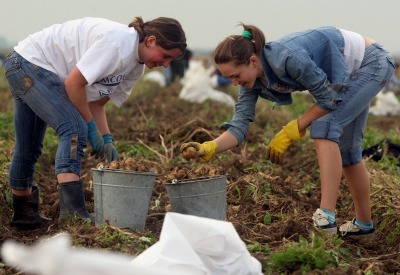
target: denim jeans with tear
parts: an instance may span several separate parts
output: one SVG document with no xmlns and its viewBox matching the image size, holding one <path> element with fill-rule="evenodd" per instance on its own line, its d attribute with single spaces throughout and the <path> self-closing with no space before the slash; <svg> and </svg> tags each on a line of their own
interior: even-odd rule
<svg viewBox="0 0 400 275">
<path fill-rule="evenodd" d="M 5 73 L 14 102 L 14 112 L 15 146 L 9 173 L 10 186 L 12 189 L 23 190 L 32 187 L 33 183 L 35 165 L 42 152 L 45 133 L 48 124 L 54 129 L 59 138 L 59 142 L 55 160 L 55 173 L 74 173 L 80 176 L 81 168 L 81 160 L 84 153 L 83 149 L 86 145 L 87 127 L 85 121 L 69 99 L 64 86 L 56 74 L 35 65 L 27 61 L 14 50 L 7 58 L 5 65 Z"/>
</svg>

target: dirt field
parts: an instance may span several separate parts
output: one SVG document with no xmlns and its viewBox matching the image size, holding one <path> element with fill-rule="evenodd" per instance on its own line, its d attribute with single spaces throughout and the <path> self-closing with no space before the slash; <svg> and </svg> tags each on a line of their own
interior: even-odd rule
<svg viewBox="0 0 400 275">
<path fill-rule="evenodd" d="M 229 121 L 233 110 L 219 103 L 209 102 L 202 104 L 187 103 L 178 99 L 180 84 L 176 83 L 166 88 L 160 88 L 152 83 L 142 83 L 139 91 L 134 91 L 130 99 L 119 109 L 109 106 L 108 113 L 110 127 L 122 160 L 132 156 L 147 163 L 158 173 L 144 233 L 134 232 L 109 226 L 104 227 L 88 226 L 74 220 L 62 225 L 58 220 L 59 206 L 57 185 L 54 174 L 54 153 L 41 156 L 36 182 L 41 190 L 41 212 L 55 221 L 45 228 L 31 231 L 17 231 L 7 225 L 12 214 L 5 190 L 1 198 L 1 241 L 11 238 L 29 244 L 34 243 L 40 236 L 53 235 L 62 231 L 70 232 L 74 245 L 111 250 L 134 255 L 150 246 L 139 242 L 138 236 L 150 236 L 155 243 L 160 233 L 164 216 L 169 206 L 169 201 L 164 184 L 169 174 L 176 166 L 192 169 L 202 164 L 194 161 L 188 162 L 178 155 L 179 147 L 185 141 L 202 142 L 217 137 L 223 130 L 219 127 L 223 121 Z M 265 160 L 265 149 L 268 142 L 284 123 L 293 118 L 287 107 L 272 111 L 268 102 L 259 102 L 256 121 L 252 125 L 245 144 L 220 155 L 208 165 L 212 167 L 220 167 L 227 176 L 229 182 L 227 188 L 227 221 L 232 222 L 241 238 L 249 247 L 249 252 L 263 263 L 266 273 L 272 272 L 268 268 L 269 258 L 273 253 L 284 250 L 290 243 L 298 242 L 303 237 L 309 241 L 313 230 L 311 215 L 319 205 L 320 195 L 318 167 L 312 140 L 307 138 L 292 145 L 282 165 L 274 165 Z M 378 228 L 375 242 L 364 245 L 344 240 L 335 249 L 338 254 L 338 262 L 323 271 L 316 269 L 309 273 L 318 274 L 397 274 L 400 270 L 400 213 L 399 172 L 365 159 L 371 176 L 374 223 Z M 353 207 L 346 184 L 342 181 L 337 212 L 338 224 L 354 217 Z M 93 182 L 91 169 L 99 163 L 87 154 L 84 160 L 82 178 L 86 188 L 87 207 L 93 212 Z M 399 130 L 398 117 L 371 118 L 369 125 L 381 133 Z M 1 112 L 10 111 L 9 98 L 3 90 Z M 283 272 L 287 274 L 301 274 L 301 262 Z M 315 232 L 324 240 L 326 249 L 333 249 L 332 240 Z M 0 274 L 17 274 L 16 270 L 6 267 L 0 269 Z M 3 148 L 2 153 L 11 155 L 12 148 Z M 6 187 L 7 176 L 3 175 L 1 184 Z M 227 91 L 235 96 L 235 88 Z M 311 104 L 311 100 L 306 101 L 306 105 Z M 47 145 L 54 149 L 54 144 Z M 111 235 L 116 237 L 107 239 Z"/>
</svg>

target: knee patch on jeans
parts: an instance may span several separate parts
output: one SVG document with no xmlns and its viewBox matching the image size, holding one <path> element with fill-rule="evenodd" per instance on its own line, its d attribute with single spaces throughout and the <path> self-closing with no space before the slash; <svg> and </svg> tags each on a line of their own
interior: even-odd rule
<svg viewBox="0 0 400 275">
<path fill-rule="evenodd" d="M 361 148 L 354 148 L 354 149 L 343 151 L 345 150 L 342 150 L 340 151 L 342 159 L 342 165 L 344 166 L 353 165 L 358 163 L 361 162 L 362 156 L 362 152 Z"/>
<path fill-rule="evenodd" d="M 73 134 L 71 138 L 71 148 L 70 155 L 71 159 L 76 160 L 77 160 L 78 156 L 77 158 L 78 150 L 78 136 L 77 134 Z"/>
<path fill-rule="evenodd" d="M 331 123 L 333 122 L 318 121 L 314 121 L 311 123 L 310 132 L 310 137 L 313 139 L 327 139 L 338 143 L 343 130 L 341 126 L 337 124 Z"/>
</svg>

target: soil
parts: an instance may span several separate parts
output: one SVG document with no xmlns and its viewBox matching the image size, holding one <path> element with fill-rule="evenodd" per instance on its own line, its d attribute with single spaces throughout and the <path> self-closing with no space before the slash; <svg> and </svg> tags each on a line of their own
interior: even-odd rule
<svg viewBox="0 0 400 275">
<path fill-rule="evenodd" d="M 165 213 L 170 209 L 165 183 L 175 179 L 183 179 L 226 174 L 228 179 L 226 220 L 233 224 L 242 240 L 247 244 L 257 243 L 268 246 L 271 251 L 279 250 L 289 242 L 297 242 L 301 237 L 310 238 L 310 232 L 314 232 L 311 217 L 320 202 L 318 166 L 312 142 L 309 138 L 292 145 L 282 165 L 273 165 L 265 160 L 265 147 L 274 132 L 289 116 L 284 110 L 272 111 L 265 103 L 260 103 L 263 112 L 257 112 L 257 119 L 251 127 L 245 144 L 217 156 L 212 162 L 205 164 L 195 159 L 188 161 L 180 156 L 179 148 L 182 143 L 191 141 L 202 142 L 213 139 L 224 131 L 217 122 L 221 117 L 229 120 L 233 110 L 219 103 L 209 102 L 202 104 L 184 102 L 178 99 L 180 85 L 177 81 L 170 86 L 162 89 L 151 83 L 141 85 L 143 92 L 134 91 L 130 99 L 119 109 L 111 107 L 107 110 L 110 127 L 120 155 L 120 162 L 113 169 L 125 169 L 143 171 L 152 171 L 158 173 L 152 196 L 151 206 L 158 202 L 158 207 L 151 207 L 149 211 L 144 232 L 133 232 L 128 230 L 109 227 L 110 231 L 122 231 L 131 236 L 146 234 L 159 237 Z M 38 240 L 38 236 L 53 235 L 67 230 L 71 235 L 75 245 L 112 250 L 130 254 L 139 253 L 133 244 L 115 246 L 112 242 L 106 247 L 96 238 L 102 234 L 101 229 L 95 226 L 83 226 L 77 220 L 65 225 L 58 220 L 59 206 L 57 184 L 54 174 L 54 156 L 40 158 L 40 169 L 35 178 L 41 192 L 40 212 L 54 221 L 40 229 L 28 231 L 20 231 L 8 226 L 12 213 L 3 209 L 1 220 L 2 228 L 1 241 L 11 238 L 29 244 Z M 316 270 L 314 274 L 361 274 L 366 271 L 372 274 L 384 274 L 400 272 L 399 242 L 389 245 L 378 236 L 374 244 L 363 245 L 346 240 L 342 245 L 352 256 L 363 255 L 356 261 L 349 262 L 347 266 L 323 271 Z M 107 164 L 96 159 L 87 153 L 84 160 L 81 178 L 84 184 L 87 207 L 91 213 L 94 209 L 93 204 L 93 191 L 92 168 Z M 345 181 L 341 185 L 340 198 L 341 202 L 338 223 L 355 216 Z M 370 122 L 373 127 L 379 127 L 388 130 L 399 126 L 397 117 L 383 117 Z M 250 252 L 265 265 L 269 254 L 261 249 Z M 147 158 L 136 148 L 139 144 L 148 149 Z M 4 274 L 16 274 L 16 270 L 6 268 Z M 2 197 L 1 208 L 6 209 L 8 204 Z M 292 274 L 301 274 L 300 269 Z M 388 233 L 383 230 L 381 236 Z M 380 217 L 375 222 L 379 225 Z M 234 95 L 235 91 L 228 91 Z"/>
</svg>

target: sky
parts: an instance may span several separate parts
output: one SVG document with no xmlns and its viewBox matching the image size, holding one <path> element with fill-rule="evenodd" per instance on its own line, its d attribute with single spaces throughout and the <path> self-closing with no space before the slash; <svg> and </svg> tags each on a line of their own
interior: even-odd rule
<svg viewBox="0 0 400 275">
<path fill-rule="evenodd" d="M 274 40 L 289 33 L 316 27 L 329 25 L 357 32 L 381 42 L 394 55 L 400 55 L 400 0 L 385 0 L 381 1 L 371 0 L 228 0 L 90 0 L 1 0 L 0 9 L 0 37 L 6 39 L 8 43 L 14 44 L 31 34 L 53 24 L 88 16 L 107 18 L 118 22 L 127 24 L 136 16 L 140 16 L 146 21 L 161 16 L 172 17 L 180 21 L 186 33 L 188 46 L 192 49 L 213 50 L 222 39 L 232 34 L 240 34 L 242 30 L 238 23 L 254 24 L 263 30 L 267 40 Z"/>
</svg>

